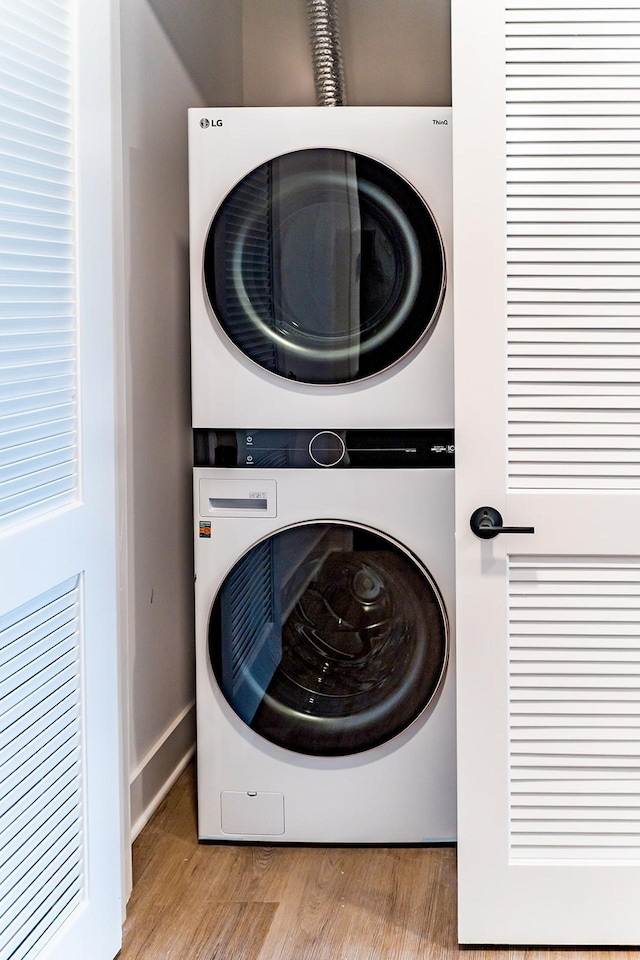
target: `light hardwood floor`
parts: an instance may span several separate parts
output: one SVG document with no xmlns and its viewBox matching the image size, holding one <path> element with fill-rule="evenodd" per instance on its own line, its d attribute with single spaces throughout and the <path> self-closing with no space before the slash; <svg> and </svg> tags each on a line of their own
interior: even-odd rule
<svg viewBox="0 0 640 960">
<path fill-rule="evenodd" d="M 455 850 L 451 848 L 337 848 L 198 845 L 196 833 L 194 770 L 189 766 L 133 847 L 134 887 L 124 931 L 124 944 L 118 960 L 415 960 L 591 960 L 640 960 L 638 951 L 459 949 L 456 943 L 455 890 Z"/>
</svg>

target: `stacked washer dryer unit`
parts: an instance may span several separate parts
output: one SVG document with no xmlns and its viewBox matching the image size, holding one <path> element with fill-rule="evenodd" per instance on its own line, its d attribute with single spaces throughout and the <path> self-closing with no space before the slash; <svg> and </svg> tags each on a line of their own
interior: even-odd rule
<svg viewBox="0 0 640 960">
<path fill-rule="evenodd" d="M 450 841 L 455 837 L 455 767 L 453 627 L 453 446 L 452 309 L 449 278 L 451 235 L 450 110 L 443 108 L 345 108 L 194 108 L 189 116 L 196 603 L 199 833 L 202 840 L 370 843 Z"/>
</svg>

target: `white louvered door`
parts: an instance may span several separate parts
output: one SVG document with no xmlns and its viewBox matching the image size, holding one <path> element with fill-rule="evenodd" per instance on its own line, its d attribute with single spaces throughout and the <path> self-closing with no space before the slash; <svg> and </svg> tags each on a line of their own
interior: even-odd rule
<svg viewBox="0 0 640 960">
<path fill-rule="evenodd" d="M 457 517 L 459 793 L 459 934 L 461 943 L 638 945 L 640 941 L 640 334 L 640 3 L 613 5 L 586 0 L 510 0 L 481 5 L 474 0 L 453 0 Z M 468 528 L 472 512 L 483 505 L 498 508 L 506 525 L 534 526 L 535 534 L 509 533 L 482 542 Z"/>
<path fill-rule="evenodd" d="M 107 0 L 2 0 L 0 18 L 0 960 L 112 960 L 120 946 L 120 814 L 115 559 L 113 200 L 111 101 L 111 3 Z"/>
</svg>

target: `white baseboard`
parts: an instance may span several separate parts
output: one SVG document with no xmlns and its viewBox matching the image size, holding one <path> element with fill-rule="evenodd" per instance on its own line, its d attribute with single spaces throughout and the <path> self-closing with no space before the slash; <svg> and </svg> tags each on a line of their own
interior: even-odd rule
<svg viewBox="0 0 640 960">
<path fill-rule="evenodd" d="M 130 774 L 131 836 L 132 843 L 151 817 L 194 755 L 195 749 L 195 704 L 193 701 L 184 708 L 154 745 L 141 762 Z"/>
</svg>

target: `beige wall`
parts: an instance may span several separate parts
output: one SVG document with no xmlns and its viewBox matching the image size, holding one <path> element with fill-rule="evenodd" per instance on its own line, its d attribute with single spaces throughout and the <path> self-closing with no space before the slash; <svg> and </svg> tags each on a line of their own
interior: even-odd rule
<svg viewBox="0 0 640 960">
<path fill-rule="evenodd" d="M 124 571 L 123 602 L 126 607 L 129 714 L 129 738 L 132 826 L 139 827 L 194 742 L 194 674 L 190 395 L 189 361 L 187 107 L 201 105 L 201 96 L 146 0 L 126 0 L 121 6 L 125 288 L 124 404 L 126 528 L 122 531 Z"/>
<path fill-rule="evenodd" d="M 351 105 L 451 105 L 450 57 L 450 0 L 339 0 L 339 9 L 347 98 Z M 243 101 L 245 105 L 310 105 L 315 103 L 309 45 L 305 0 L 243 0 Z"/>
<path fill-rule="evenodd" d="M 305 0 L 188 0 L 147 0 L 204 99 L 210 105 L 311 105 L 315 103 Z M 338 0 L 348 103 L 355 105 L 450 105 L 450 0 Z"/>
<path fill-rule="evenodd" d="M 197 86 L 204 101 L 213 106 L 242 104 L 242 0 L 146 0 L 189 73 L 192 82 Z M 124 5 L 131 0 L 121 0 Z"/>
</svg>

